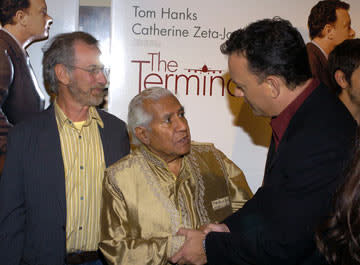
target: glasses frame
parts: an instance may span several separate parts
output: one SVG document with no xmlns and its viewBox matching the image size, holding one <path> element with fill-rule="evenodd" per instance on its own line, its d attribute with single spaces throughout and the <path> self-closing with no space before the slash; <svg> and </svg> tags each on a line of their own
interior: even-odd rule
<svg viewBox="0 0 360 265">
<path fill-rule="evenodd" d="M 71 68 L 78 69 L 88 72 L 89 74 L 93 76 L 97 76 L 100 72 L 103 73 L 107 80 L 109 80 L 110 72 L 110 68 L 104 66 L 98 67 L 93 67 L 92 69 L 86 68 L 81 67 L 73 65 L 63 64 L 66 66 Z"/>
</svg>

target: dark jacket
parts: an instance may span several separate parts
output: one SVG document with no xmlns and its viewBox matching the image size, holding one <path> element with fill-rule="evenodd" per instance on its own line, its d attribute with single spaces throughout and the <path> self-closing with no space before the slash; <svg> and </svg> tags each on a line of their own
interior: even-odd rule
<svg viewBox="0 0 360 265">
<path fill-rule="evenodd" d="M 327 59 L 321 50 L 314 44 L 310 42 L 309 41 L 306 46 L 310 66 L 313 77 L 317 78 L 318 79 L 326 85 L 331 91 L 336 92 L 337 88 L 332 79 L 331 73 L 330 73 L 328 65 L 328 61 Z"/>
<path fill-rule="evenodd" d="M 8 33 L 3 30 L 0 30 L 0 154 L 5 154 L 6 150 L 7 136 L 10 127 L 23 120 L 28 118 L 44 109 L 44 100 L 41 99 L 35 87 L 34 81 L 31 76 L 24 52 L 19 45 Z"/>
<path fill-rule="evenodd" d="M 314 232 L 317 226 L 330 211 L 332 195 L 343 180 L 343 171 L 351 154 L 354 145 L 353 141 L 356 133 L 356 123 L 346 108 L 328 88 L 321 83 L 310 95 L 299 108 L 291 120 L 276 151 L 272 141 L 269 152 L 265 172 L 263 186 L 259 188 L 254 197 L 247 202 L 244 207 L 224 221 L 232 233 L 209 233 L 206 238 L 206 251 L 209 264 L 216 264 L 297 265 L 322 264 L 323 260 L 317 252 L 314 241 Z"/>
</svg>

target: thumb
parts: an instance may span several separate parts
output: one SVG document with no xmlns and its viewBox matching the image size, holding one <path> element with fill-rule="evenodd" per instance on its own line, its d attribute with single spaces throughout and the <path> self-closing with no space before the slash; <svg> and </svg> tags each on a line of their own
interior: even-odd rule
<svg viewBox="0 0 360 265">
<path fill-rule="evenodd" d="M 189 231 L 189 229 L 184 228 L 180 228 L 177 233 L 176 235 L 178 235 L 187 236 L 187 235 Z"/>
</svg>

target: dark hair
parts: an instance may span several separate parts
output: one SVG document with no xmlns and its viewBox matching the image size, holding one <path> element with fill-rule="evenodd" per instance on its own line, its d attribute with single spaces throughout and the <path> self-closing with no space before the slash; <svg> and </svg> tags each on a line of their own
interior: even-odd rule
<svg viewBox="0 0 360 265">
<path fill-rule="evenodd" d="M 84 42 L 85 44 L 92 45 L 98 47 L 98 41 L 91 35 L 87 33 L 78 31 L 78 32 L 65 33 L 57 35 L 52 39 L 44 49 L 44 54 L 42 62 L 43 66 L 43 77 L 46 88 L 51 92 L 57 94 L 58 92 L 58 80 L 56 76 L 54 68 L 58 64 L 62 64 L 69 69 L 69 66 L 73 65 L 75 56 L 74 51 L 74 42 Z"/>
<path fill-rule="evenodd" d="M 330 54 L 328 60 L 329 69 L 333 79 L 334 79 L 334 75 L 337 70 L 341 70 L 345 74 L 345 78 L 348 83 L 352 85 L 351 81 L 351 77 L 354 71 L 359 67 L 360 63 L 360 39 L 350 39 L 344 41 L 336 47 Z"/>
<path fill-rule="evenodd" d="M 13 18 L 15 15 L 17 11 L 26 9 L 30 7 L 30 1 L 28 0 L 0 0 L 0 23 L 3 27 L 7 24 L 12 24 L 14 23 Z"/>
<path fill-rule="evenodd" d="M 357 137 L 356 150 L 345 180 L 345 181 L 335 195 L 334 200 L 334 210 L 330 218 L 317 230 L 316 237 L 317 245 L 321 253 L 323 253 L 330 264 L 343 265 L 350 265 L 360 264 L 360 144 L 359 137 Z"/>
<path fill-rule="evenodd" d="M 229 40 L 222 44 L 220 49 L 223 54 L 230 55 L 235 52 L 239 54 L 243 54 L 246 58 L 248 62 L 249 70 L 258 76 L 261 83 L 268 75 L 275 75 L 284 78 L 289 89 L 291 89 L 311 78 L 311 72 L 307 56 L 306 46 L 301 35 L 297 29 L 287 20 L 282 19 L 277 16 L 272 19 L 266 19 L 255 22 L 242 29 L 233 32 L 230 36 Z"/>
<path fill-rule="evenodd" d="M 339 9 L 349 10 L 350 5 L 345 2 L 337 0 L 325 0 L 317 3 L 311 10 L 310 14 L 308 18 L 308 23 L 310 38 L 312 39 L 316 37 L 321 37 L 321 33 L 325 25 L 335 23 L 337 19 L 336 10 Z"/>
</svg>

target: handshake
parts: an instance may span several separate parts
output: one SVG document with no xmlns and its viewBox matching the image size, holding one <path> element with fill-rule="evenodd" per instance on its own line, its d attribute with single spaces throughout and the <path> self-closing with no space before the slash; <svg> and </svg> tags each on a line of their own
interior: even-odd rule
<svg viewBox="0 0 360 265">
<path fill-rule="evenodd" d="M 185 241 L 183 245 L 178 252 L 173 255 L 169 260 L 170 262 L 181 265 L 185 264 L 202 265 L 207 263 L 207 259 L 205 249 L 205 238 L 208 233 L 213 232 L 225 232 L 229 233 L 230 231 L 225 224 L 209 224 L 202 226 L 199 230 L 180 228 L 176 235 L 181 235 L 185 236 Z"/>
</svg>

